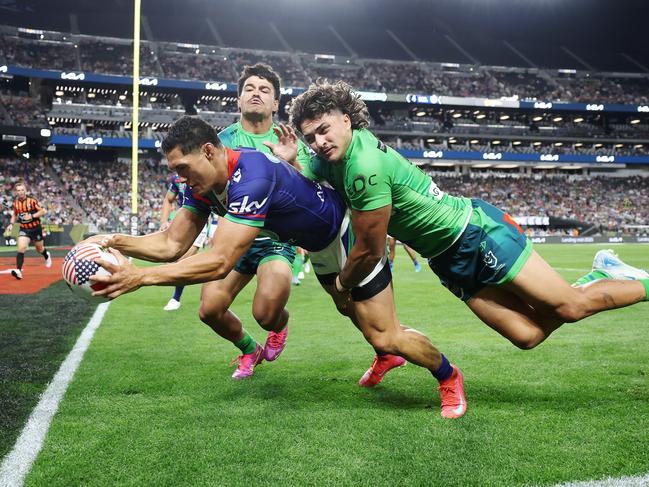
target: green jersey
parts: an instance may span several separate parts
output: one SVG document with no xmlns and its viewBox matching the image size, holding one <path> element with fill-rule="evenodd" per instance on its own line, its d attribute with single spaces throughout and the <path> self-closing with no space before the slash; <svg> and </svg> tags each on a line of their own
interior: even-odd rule
<svg viewBox="0 0 649 487">
<path fill-rule="evenodd" d="M 218 135 L 223 145 L 231 149 L 246 148 L 255 149 L 268 154 L 272 154 L 272 151 L 262 143 L 268 141 L 274 144 L 278 143 L 279 140 L 273 129 L 277 126 L 273 123 L 269 131 L 263 134 L 255 134 L 245 131 L 241 125 L 240 121 L 237 122 L 227 127 L 222 131 Z M 298 139 L 298 149 L 297 160 L 303 166 L 308 163 L 311 157 L 311 152 L 307 145 Z"/>
<path fill-rule="evenodd" d="M 460 236 L 468 224 L 472 211 L 471 199 L 451 196 L 439 189 L 432 179 L 417 167 L 395 151 L 381 142 L 367 129 L 353 130 L 352 141 L 340 164 L 332 164 L 313 156 L 303 173 L 306 177 L 326 181 L 343 195 L 349 207 L 355 210 L 368 211 L 392 205 L 391 215 L 387 233 L 408 245 L 427 258 L 437 256 L 451 246 Z"/>
</svg>

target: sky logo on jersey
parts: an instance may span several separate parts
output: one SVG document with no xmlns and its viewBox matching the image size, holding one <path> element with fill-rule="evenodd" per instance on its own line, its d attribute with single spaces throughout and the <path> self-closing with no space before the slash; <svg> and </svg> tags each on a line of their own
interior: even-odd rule
<svg viewBox="0 0 649 487">
<path fill-rule="evenodd" d="M 232 177 L 232 180 L 235 182 L 239 182 L 241 179 L 241 170 L 240 168 L 236 170 Z"/>
<path fill-rule="evenodd" d="M 268 197 L 264 198 L 261 202 L 255 201 L 250 201 L 249 195 L 245 195 L 242 201 L 235 201 L 230 203 L 228 207 L 229 212 L 237 215 L 246 216 L 255 216 L 261 218 L 265 217 L 265 214 L 258 215 L 259 210 L 264 206 L 268 199 Z"/>
</svg>

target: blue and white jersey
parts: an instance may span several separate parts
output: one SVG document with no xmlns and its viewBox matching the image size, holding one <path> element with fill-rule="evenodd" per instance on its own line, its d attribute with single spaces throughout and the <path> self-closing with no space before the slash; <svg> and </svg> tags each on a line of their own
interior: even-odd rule
<svg viewBox="0 0 649 487">
<path fill-rule="evenodd" d="M 262 233 L 276 240 L 299 246 L 309 251 L 318 251 L 323 249 L 336 238 L 346 211 L 345 203 L 333 189 L 325 187 L 304 177 L 291 165 L 272 156 L 254 150 L 242 150 L 236 151 L 226 148 L 228 155 L 228 171 L 229 177 L 225 190 L 220 195 L 212 191 L 205 195 L 192 194 L 191 188 L 186 187 L 183 207 L 206 217 L 213 212 L 233 222 L 262 228 Z"/>
</svg>

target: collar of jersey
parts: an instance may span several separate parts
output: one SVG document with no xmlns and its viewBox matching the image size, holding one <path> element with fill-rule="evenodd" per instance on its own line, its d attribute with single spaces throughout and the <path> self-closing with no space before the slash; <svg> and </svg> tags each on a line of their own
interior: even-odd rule
<svg viewBox="0 0 649 487">
<path fill-rule="evenodd" d="M 226 147 L 226 150 L 228 158 L 228 179 L 231 177 L 237 164 L 241 154 L 238 152 Z"/>
</svg>

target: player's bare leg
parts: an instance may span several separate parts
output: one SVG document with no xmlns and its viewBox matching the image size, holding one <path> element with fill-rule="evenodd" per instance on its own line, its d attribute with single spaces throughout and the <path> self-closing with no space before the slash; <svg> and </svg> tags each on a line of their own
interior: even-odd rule
<svg viewBox="0 0 649 487">
<path fill-rule="evenodd" d="M 395 355 L 382 352 L 375 349 L 376 354 L 372 364 L 359 380 L 359 384 L 363 387 L 373 387 L 379 384 L 390 370 L 406 365 L 407 361 L 402 357 Z M 354 303 L 351 299 L 350 294 L 342 294 L 335 292 L 334 285 L 326 285 L 321 283 L 322 287 L 332 298 L 336 307 L 341 314 L 349 318 L 357 329 L 362 332 L 361 328 L 356 317 Z M 405 330 L 410 328 L 399 325 Z"/>
<path fill-rule="evenodd" d="M 44 241 L 40 240 L 34 242 L 34 246 L 37 252 L 41 254 L 45 260 L 45 266 L 48 268 L 52 266 L 52 261 L 50 252 L 45 249 Z"/>
<path fill-rule="evenodd" d="M 260 326 L 269 332 L 264 348 L 264 358 L 268 361 L 273 361 L 277 359 L 285 347 L 288 331 L 288 324 L 289 314 L 286 308 L 290 293 L 293 271 L 286 261 L 279 259 L 263 262 L 257 269 L 257 287 L 253 302 L 253 316 Z"/>
<path fill-rule="evenodd" d="M 402 243 L 402 245 L 404 249 L 410 258 L 413 263 L 415 270 L 415 272 L 420 272 L 421 270 L 421 266 L 418 261 L 417 257 L 417 253 L 411 248 L 404 243 Z"/>
<path fill-rule="evenodd" d="M 30 242 L 30 238 L 25 236 L 18 236 L 17 246 L 16 263 L 16 268 L 11 271 L 12 276 L 19 280 L 23 278 L 22 272 L 22 268 L 24 263 L 24 255 L 28 248 Z"/>
<path fill-rule="evenodd" d="M 518 347 L 524 349 L 534 348 L 564 323 L 577 321 L 602 311 L 631 305 L 647 299 L 647 290 L 642 281 L 602 279 L 585 286 L 573 287 L 567 282 L 536 253 L 532 252 L 530 258 L 512 282 L 501 286 L 493 286 L 485 288 L 479 292 L 467 303 L 471 310 L 483 321 Z"/>
<path fill-rule="evenodd" d="M 202 287 L 201 294 L 201 304 L 199 312 L 200 319 L 222 337 L 232 343 L 241 350 L 241 354 L 238 358 L 238 366 L 232 376 L 235 380 L 250 377 L 253 373 L 254 368 L 263 358 L 263 349 L 244 328 L 241 321 L 229 308 L 236 297 L 252 278 L 252 275 L 242 274 L 233 270 L 222 280 L 205 283 Z"/>
<path fill-rule="evenodd" d="M 388 286 L 379 293 L 368 299 L 354 302 L 355 311 L 359 326 L 366 339 L 377 351 L 402 357 L 415 364 L 428 369 L 439 382 L 442 407 L 441 413 L 444 418 L 458 418 L 466 412 L 466 403 L 463 386 L 463 378 L 459 369 L 452 365 L 448 361 L 424 334 L 412 328 L 402 327 L 398 319 L 396 312 L 392 287 Z"/>
</svg>

